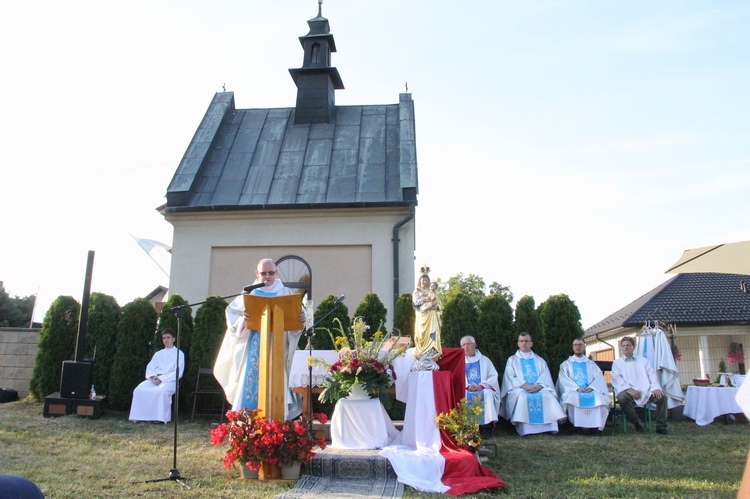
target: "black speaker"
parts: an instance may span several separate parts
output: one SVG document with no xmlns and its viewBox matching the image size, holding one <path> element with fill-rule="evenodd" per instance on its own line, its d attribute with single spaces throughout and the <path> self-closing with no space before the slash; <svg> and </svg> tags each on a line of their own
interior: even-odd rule
<svg viewBox="0 0 750 499">
<path fill-rule="evenodd" d="M 60 397 L 65 398 L 85 399 L 89 398 L 93 375 L 93 364 L 89 362 L 63 361 L 60 388 Z"/>
</svg>

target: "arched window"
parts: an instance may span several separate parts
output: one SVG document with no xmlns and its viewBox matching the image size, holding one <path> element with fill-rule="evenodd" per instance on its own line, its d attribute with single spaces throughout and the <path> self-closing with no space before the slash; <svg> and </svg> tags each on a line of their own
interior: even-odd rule
<svg viewBox="0 0 750 499">
<path fill-rule="evenodd" d="M 286 287 L 293 289 L 302 295 L 307 295 L 307 300 L 312 300 L 312 274 L 310 265 L 303 258 L 293 255 L 289 255 L 281 258 L 276 261 L 277 275 Z"/>
<path fill-rule="evenodd" d="M 311 48 L 310 57 L 310 63 L 313 64 L 317 64 L 319 61 L 320 44 L 318 43 L 313 43 Z"/>
</svg>

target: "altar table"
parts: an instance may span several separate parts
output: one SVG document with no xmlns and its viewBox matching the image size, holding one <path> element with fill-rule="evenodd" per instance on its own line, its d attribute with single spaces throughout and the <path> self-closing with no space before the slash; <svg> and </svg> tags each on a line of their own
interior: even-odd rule
<svg viewBox="0 0 750 499">
<path fill-rule="evenodd" d="M 357 400 L 343 399 L 338 400 L 331 419 L 331 447 L 342 449 L 379 449 L 388 445 L 399 433 L 379 400 L 380 399 L 361 399 Z"/>
<path fill-rule="evenodd" d="M 738 389 L 733 387 L 708 387 L 688 386 L 687 389 L 685 403 L 683 411 L 684 416 L 688 417 L 695 420 L 696 424 L 703 426 L 710 424 L 717 417 L 722 415 L 743 413 L 735 399 Z"/>
</svg>

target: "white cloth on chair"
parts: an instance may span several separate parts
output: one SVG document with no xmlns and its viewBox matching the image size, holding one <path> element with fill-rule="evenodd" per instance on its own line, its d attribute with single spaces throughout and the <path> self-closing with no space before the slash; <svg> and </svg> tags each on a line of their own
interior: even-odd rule
<svg viewBox="0 0 750 499">
<path fill-rule="evenodd" d="M 172 396 L 175 392 L 177 356 L 179 351 L 179 378 L 183 376 L 185 360 L 183 352 L 174 347 L 163 349 L 155 353 L 148 365 L 146 371 L 146 379 L 135 388 L 131 405 L 129 420 L 134 421 L 159 421 L 165 423 L 171 421 Z M 157 376 L 162 382 L 156 386 L 151 379 L 152 376 Z"/>
</svg>

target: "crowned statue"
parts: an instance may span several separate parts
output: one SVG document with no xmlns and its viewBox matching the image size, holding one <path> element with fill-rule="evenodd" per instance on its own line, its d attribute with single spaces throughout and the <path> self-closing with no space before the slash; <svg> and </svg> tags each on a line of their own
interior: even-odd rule
<svg viewBox="0 0 750 499">
<path fill-rule="evenodd" d="M 437 282 L 431 282 L 429 275 L 430 268 L 424 265 L 420 268 L 420 274 L 416 288 L 411 296 L 415 313 L 415 326 L 414 337 L 416 362 L 411 370 L 438 370 L 436 362 L 442 355 L 440 336 L 441 332 L 441 307 L 437 292 Z"/>
</svg>

